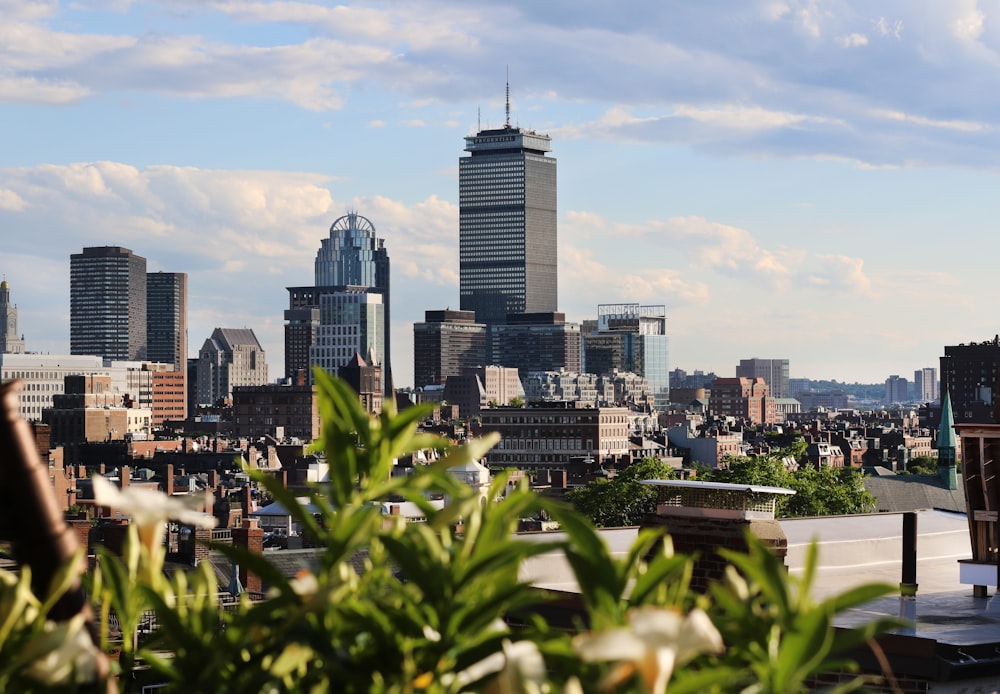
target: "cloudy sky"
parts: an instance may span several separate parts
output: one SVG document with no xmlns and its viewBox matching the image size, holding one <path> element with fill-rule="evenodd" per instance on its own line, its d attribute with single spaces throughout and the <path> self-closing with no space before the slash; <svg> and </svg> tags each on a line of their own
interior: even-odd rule
<svg viewBox="0 0 1000 694">
<path fill-rule="evenodd" d="M 369 218 L 384 238 L 392 260 L 394 369 L 398 386 L 412 382 L 412 325 L 426 310 L 458 306 L 457 166 L 466 134 L 503 123 L 505 69 L 509 69 L 513 122 L 551 134 L 559 169 L 559 305 L 572 321 L 595 316 L 598 303 L 635 302 L 667 306 L 672 367 L 731 375 L 741 357 L 790 358 L 792 376 L 872 382 L 937 364 L 944 345 L 992 338 L 1000 329 L 996 319 L 1000 156 L 1000 2 L 965 0 L 768 0 L 607 2 L 602 0 L 435 0 L 349 3 L 245 0 L 0 0 L 0 273 L 9 280 L 30 351 L 69 352 L 69 255 L 88 245 L 123 245 L 148 259 L 149 269 L 190 273 L 190 349 L 195 353 L 214 327 L 251 327 L 267 348 L 271 376 L 282 376 L 285 286 L 312 284 L 313 259 L 332 222 L 350 208 Z"/>
</svg>

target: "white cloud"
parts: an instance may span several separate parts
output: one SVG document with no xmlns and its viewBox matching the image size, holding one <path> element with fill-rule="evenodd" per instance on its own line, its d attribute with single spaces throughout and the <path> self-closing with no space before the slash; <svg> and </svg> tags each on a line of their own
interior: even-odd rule
<svg viewBox="0 0 1000 694">
<path fill-rule="evenodd" d="M 0 210 L 4 210 L 16 212 L 25 209 L 27 205 L 26 201 L 14 191 L 0 188 Z"/>
<path fill-rule="evenodd" d="M 964 16 L 960 17 L 953 22 L 953 29 L 957 38 L 964 40 L 977 40 L 982 36 L 986 19 L 986 14 L 977 8 L 971 8 Z"/>
<path fill-rule="evenodd" d="M 789 127 L 808 119 L 806 115 L 773 111 L 758 107 L 747 107 L 735 105 L 728 105 L 718 108 L 708 108 L 685 105 L 678 105 L 673 108 L 677 118 L 687 118 L 701 123 L 723 128 L 736 129 L 749 129 L 753 130 Z"/>
<path fill-rule="evenodd" d="M 848 48 L 853 47 L 865 46 L 868 45 L 869 41 L 867 36 L 863 34 L 855 32 L 841 37 L 837 40 L 841 45 Z"/>
<path fill-rule="evenodd" d="M 884 17 L 880 17 L 872 22 L 873 27 L 881 36 L 894 38 L 898 40 L 901 39 L 903 30 L 903 21 L 898 19 L 893 21 L 888 20 Z"/>
<path fill-rule="evenodd" d="M 87 96 L 91 93 L 89 89 L 71 81 L 62 81 L 50 82 L 28 77 L 0 76 L 0 101 L 5 101 L 9 103 L 63 105 L 71 103 Z"/>
<path fill-rule="evenodd" d="M 875 117 L 891 121 L 910 123 L 921 126 L 966 132 L 978 132 L 994 129 L 989 124 L 958 120 L 941 120 L 895 111 L 879 110 L 872 113 Z"/>
<path fill-rule="evenodd" d="M 657 256 L 661 250 L 667 266 L 618 278 L 615 282 L 653 293 L 659 289 L 686 301 L 704 300 L 708 291 L 701 280 L 708 271 L 730 284 L 762 287 L 778 294 L 786 294 L 804 289 L 854 293 L 868 291 L 872 281 L 864 274 L 863 259 L 841 255 L 816 253 L 803 248 L 765 247 L 748 230 L 695 216 L 675 217 L 664 220 L 651 220 L 636 224 L 610 224 L 594 212 L 573 212 L 567 219 L 573 224 L 569 232 L 573 238 L 581 237 L 590 240 L 603 237 L 620 248 L 645 247 L 647 255 Z M 582 291 L 587 281 L 603 272 L 614 274 L 609 268 L 597 266 L 593 257 L 571 247 L 566 247 L 576 265 Z M 577 232 L 590 229 L 585 235 Z"/>
<path fill-rule="evenodd" d="M 28 311 L 41 308 L 51 316 L 65 315 L 68 298 L 57 293 L 44 299 L 51 305 L 38 307 L 38 297 L 29 295 L 31 268 L 52 267 L 48 282 L 68 284 L 68 256 L 89 245 L 122 245 L 147 258 L 150 270 L 186 271 L 190 274 L 191 346 L 195 350 L 214 327 L 246 325 L 255 329 L 268 351 L 273 376 L 281 373 L 283 309 L 287 307 L 287 286 L 311 285 L 315 253 L 334 219 L 350 208 L 371 219 L 386 242 L 393 268 L 394 319 L 402 321 L 420 319 L 424 309 L 458 304 L 457 206 L 433 196 L 410 206 L 382 195 L 335 202 L 326 186 L 331 177 L 295 172 L 209 170 L 161 165 L 140 168 L 115 161 L 0 169 L 0 223 L 11 232 L 3 258 L 25 258 L 15 267 L 0 267 L 21 290 L 18 301 Z M 69 327 L 50 320 L 49 334 L 28 335 L 54 351 L 64 351 Z M 44 230 L 46 244 L 35 242 Z"/>
</svg>

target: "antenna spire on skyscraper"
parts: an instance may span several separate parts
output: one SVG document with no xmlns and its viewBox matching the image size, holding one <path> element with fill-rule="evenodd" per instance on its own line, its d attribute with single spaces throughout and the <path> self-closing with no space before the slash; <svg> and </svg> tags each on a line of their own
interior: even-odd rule
<svg viewBox="0 0 1000 694">
<path fill-rule="evenodd" d="M 505 125 L 506 129 L 510 129 L 511 126 L 510 121 L 510 100 L 509 77 L 509 65 L 505 66 L 506 70 L 506 95 L 505 112 L 506 116 L 505 121 Z"/>
</svg>

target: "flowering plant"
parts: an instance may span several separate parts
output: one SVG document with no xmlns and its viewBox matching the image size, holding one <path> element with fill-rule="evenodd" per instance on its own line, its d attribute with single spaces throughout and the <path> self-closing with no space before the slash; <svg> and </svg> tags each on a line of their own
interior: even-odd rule
<svg viewBox="0 0 1000 694">
<path fill-rule="evenodd" d="M 217 578 L 207 563 L 165 576 L 156 534 L 168 517 L 189 519 L 190 510 L 159 499 L 129 498 L 95 483 L 102 504 L 130 508 L 135 524 L 121 557 L 102 551 L 88 586 L 104 636 L 113 618 L 123 635 L 117 683 L 124 690 L 138 675 L 180 691 L 280 692 L 582 692 L 635 691 L 653 694 L 714 691 L 805 692 L 810 677 L 834 667 L 852 667 L 836 651 L 871 638 L 889 625 L 880 622 L 835 639 L 831 620 L 836 613 L 891 590 L 887 585 L 852 591 L 820 604 L 807 599 L 808 581 L 797 584 L 766 549 L 751 540 L 751 555 L 731 555 L 730 578 L 703 595 L 689 589 L 693 558 L 673 553 L 669 537 L 643 530 L 625 557 L 614 557 L 593 526 L 574 511 L 498 474 L 484 496 L 447 473 L 449 468 L 480 459 L 497 440 L 490 436 L 458 446 L 417 430 L 428 411 L 420 406 L 371 418 L 345 384 L 318 370 L 315 374 L 323 426 L 318 446 L 330 463 L 329 482 L 313 487 L 305 504 L 266 473 L 250 473 L 292 515 L 319 554 L 317 567 L 286 577 L 266 556 L 222 544 L 216 548 L 269 586 L 265 599 L 222 607 Z M 537 589 L 522 577 L 521 568 L 532 556 L 563 554 L 581 591 L 563 624 L 549 620 L 556 595 Z M 526 541 L 515 534 L 519 519 L 545 511 L 561 525 L 562 533 L 547 541 Z M 429 448 L 439 451 L 436 461 L 400 478 L 391 475 L 395 459 Z M 382 514 L 382 503 L 402 499 L 421 509 L 427 521 L 411 524 Z M 50 636 L 33 613 L 24 613 L 14 632 Z M 140 622 L 152 612 L 159 626 L 140 638 Z M 41 652 L 21 674 L 30 680 L 43 661 Z M 78 650 L 60 662 L 72 662 L 71 672 L 83 671 Z M 29 653 L 25 638 L 10 642 L 19 653 Z M 428 501 L 432 494 L 448 499 L 442 509 Z M 77 643 L 68 626 L 62 641 Z M 863 684 L 860 679 L 845 684 L 845 690 Z"/>
</svg>

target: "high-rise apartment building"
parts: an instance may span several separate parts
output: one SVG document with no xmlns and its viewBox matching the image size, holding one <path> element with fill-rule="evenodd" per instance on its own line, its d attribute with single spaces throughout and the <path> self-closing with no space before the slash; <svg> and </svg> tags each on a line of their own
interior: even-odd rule
<svg viewBox="0 0 1000 694">
<path fill-rule="evenodd" d="M 945 347 L 945 354 L 940 359 L 941 389 L 949 391 L 955 423 L 992 423 L 996 395 L 998 391 L 998 371 L 1000 367 L 1000 336 L 990 340 L 965 343 Z"/>
<path fill-rule="evenodd" d="M 187 273 L 156 272 L 147 274 L 146 322 L 147 326 L 147 357 L 149 361 L 174 365 L 175 370 L 182 371 L 186 368 L 188 340 L 187 329 Z"/>
<path fill-rule="evenodd" d="M 665 305 L 642 306 L 632 303 L 622 304 L 603 304 L 598 307 L 597 330 L 583 335 L 584 354 L 583 367 L 586 372 L 602 375 L 616 371 L 633 372 L 646 378 L 657 407 L 665 407 L 669 402 L 669 339 L 666 333 Z"/>
<path fill-rule="evenodd" d="M 884 404 L 889 405 L 899 403 L 907 403 L 911 401 L 908 380 L 897 375 L 891 375 L 886 379 L 885 384 Z"/>
<path fill-rule="evenodd" d="M 914 371 L 913 391 L 914 399 L 922 403 L 937 402 L 940 396 L 937 375 L 937 369 L 933 367 L 925 367 Z"/>
<path fill-rule="evenodd" d="M 130 249 L 116 246 L 84 248 L 82 252 L 70 255 L 70 353 L 76 355 L 99 355 L 106 359 L 121 360 L 146 360 L 147 342 L 147 304 L 146 259 L 133 253 Z"/>
<path fill-rule="evenodd" d="M 763 378 L 770 388 L 771 396 L 775 398 L 788 398 L 792 397 L 790 389 L 789 368 L 789 359 L 764 359 L 756 358 L 741 359 L 736 369 L 736 378 Z"/>
<path fill-rule="evenodd" d="M 175 376 L 159 377 L 165 387 L 169 383 L 171 397 L 186 403 L 186 378 L 188 349 L 187 310 L 187 273 L 156 272 L 147 274 L 147 354 L 149 361 L 173 365 Z M 170 417 L 176 417 L 179 408 L 172 407 L 169 412 Z M 154 418 L 162 421 L 164 412 L 154 412 Z"/>
<path fill-rule="evenodd" d="M 557 193 L 556 159 L 545 154 L 551 151 L 549 136 L 510 125 L 509 117 L 504 128 L 483 130 L 465 138 L 465 151 L 471 155 L 459 158 L 460 308 L 475 312 L 477 322 L 491 325 L 504 323 L 508 314 L 557 312 Z"/>
<path fill-rule="evenodd" d="M 383 239 L 378 237 L 371 221 L 357 213 L 351 212 L 333 221 L 328 238 L 322 240 L 314 264 L 314 287 L 289 287 L 289 309 L 285 311 L 285 376 L 294 379 L 302 371 L 309 377 L 313 354 L 331 354 L 330 329 L 344 327 L 345 315 L 329 311 L 324 314 L 320 307 L 326 295 L 378 294 L 382 324 L 379 328 L 369 327 L 368 332 L 379 341 L 376 350 L 387 388 L 391 387 L 390 294 L 390 263 Z M 326 361 L 321 365 L 333 372 L 354 357 L 353 352 L 339 362 Z M 314 350 L 319 339 L 326 340 L 321 351 Z M 367 347 L 360 352 L 367 359 L 371 353 Z M 328 305 L 338 304 L 347 305 L 342 300 L 331 300 Z M 323 323 L 328 319 L 336 319 L 336 323 Z M 364 299 L 373 306 L 375 299 Z"/>
<path fill-rule="evenodd" d="M 16 306 L 10 301 L 10 289 L 9 284 L 5 278 L 0 284 L 0 320 L 3 324 L 0 328 L 0 354 L 22 354 L 25 350 L 24 338 L 18 334 L 18 315 Z"/>
<path fill-rule="evenodd" d="M 457 376 L 470 367 L 485 366 L 487 362 L 487 326 L 476 322 L 474 311 L 446 310 L 426 310 L 424 322 L 414 324 L 414 386 L 420 388 L 432 385 L 443 385 L 449 376 Z"/>
</svg>

